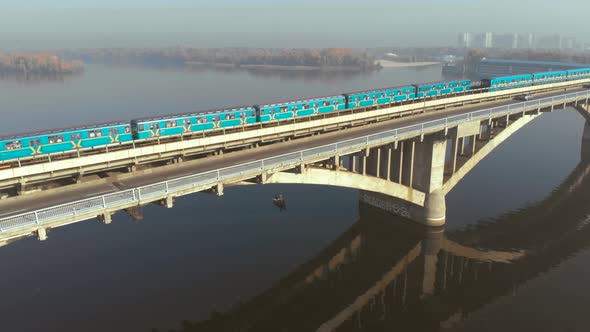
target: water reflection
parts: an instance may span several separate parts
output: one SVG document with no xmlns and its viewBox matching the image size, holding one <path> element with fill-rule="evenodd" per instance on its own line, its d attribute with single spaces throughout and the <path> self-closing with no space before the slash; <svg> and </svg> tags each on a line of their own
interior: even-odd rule
<svg viewBox="0 0 590 332">
<path fill-rule="evenodd" d="M 590 244 L 590 206 L 585 204 L 590 196 L 590 166 L 584 158 L 571 174 L 547 199 L 517 211 L 484 221 L 464 230 L 447 232 L 443 229 L 427 229 L 361 204 L 359 220 L 321 253 L 262 294 L 226 313 L 213 313 L 209 319 L 192 323 L 184 322 L 181 332 L 198 331 L 379 331 L 399 329 L 415 331 L 432 331 L 451 330 L 471 314 L 489 305 L 502 296 L 514 294 L 515 290 L 561 263 Z M 513 326 L 514 331 L 519 331 L 522 327 Z"/>
<path fill-rule="evenodd" d="M 193 64 L 159 63 L 136 63 L 114 64 L 111 63 L 110 66 L 119 67 L 134 67 L 138 69 L 155 69 L 161 71 L 166 71 L 171 73 L 178 72 L 198 74 L 201 73 L 208 73 L 224 75 L 232 75 L 245 73 L 255 78 L 266 79 L 279 79 L 282 81 L 314 81 L 338 83 L 343 81 L 360 77 L 371 77 L 377 75 L 380 70 L 372 71 L 364 71 L 355 69 L 343 68 L 332 69 L 310 68 L 303 68 L 297 67 L 291 68 L 235 66 L 231 65 Z M 415 70 L 421 70 L 418 66 Z"/>
<path fill-rule="evenodd" d="M 33 74 L 29 73 L 23 74 L 24 73 L 10 74 L 0 74 L 0 80 L 8 82 L 23 84 L 28 85 L 36 85 L 44 83 L 63 83 L 66 81 L 74 79 L 83 75 L 83 71 L 78 73 L 64 74 Z"/>
</svg>

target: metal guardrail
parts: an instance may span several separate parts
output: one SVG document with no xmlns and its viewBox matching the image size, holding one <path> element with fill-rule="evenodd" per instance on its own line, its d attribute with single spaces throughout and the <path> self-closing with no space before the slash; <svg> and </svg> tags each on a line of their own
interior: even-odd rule
<svg viewBox="0 0 590 332">
<path fill-rule="evenodd" d="M 255 161 L 197 174 L 182 177 L 136 188 L 94 197 L 8 217 L 0 218 L 0 234 L 11 231 L 37 226 L 41 227 L 56 220 L 75 217 L 82 214 L 86 215 L 93 213 L 97 216 L 111 210 L 127 206 L 131 203 L 139 203 L 191 188 L 210 187 L 222 182 L 229 180 L 255 176 L 264 171 L 302 163 L 309 159 L 327 157 L 339 152 L 345 152 L 353 149 L 364 148 L 383 141 L 391 141 L 403 136 L 415 136 L 465 122 L 521 111 L 532 108 L 547 107 L 560 102 L 564 103 L 590 97 L 590 91 L 584 91 L 553 97 L 549 97 L 536 100 L 471 112 L 386 131 L 366 136 Z"/>
</svg>

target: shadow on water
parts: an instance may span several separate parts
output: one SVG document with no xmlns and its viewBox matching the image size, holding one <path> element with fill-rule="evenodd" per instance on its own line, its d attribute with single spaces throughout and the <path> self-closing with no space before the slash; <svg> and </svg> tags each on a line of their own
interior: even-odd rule
<svg viewBox="0 0 590 332">
<path fill-rule="evenodd" d="M 212 313 L 209 319 L 196 322 L 183 322 L 180 332 L 203 331 L 381 331 L 398 329 L 433 332 L 451 329 L 470 315 L 552 269 L 590 245 L 590 207 L 586 203 L 590 197 L 590 165 L 585 157 L 565 180 L 547 199 L 523 209 L 481 222 L 464 230 L 447 232 L 443 229 L 424 228 L 362 204 L 358 221 L 318 255 L 301 266 L 263 293 L 225 313 Z M 513 326 L 514 331 L 519 331 L 519 326 Z"/>
</svg>

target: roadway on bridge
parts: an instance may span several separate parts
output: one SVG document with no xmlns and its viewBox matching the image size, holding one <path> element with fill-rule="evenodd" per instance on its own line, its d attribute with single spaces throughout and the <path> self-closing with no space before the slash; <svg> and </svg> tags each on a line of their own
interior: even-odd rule
<svg viewBox="0 0 590 332">
<path fill-rule="evenodd" d="M 146 185 L 183 176 L 200 173 L 271 157 L 365 136 L 383 131 L 399 128 L 483 109 L 523 102 L 510 99 L 496 102 L 489 102 L 413 115 L 377 123 L 323 134 L 316 136 L 298 139 L 292 141 L 276 143 L 253 149 L 249 149 L 201 159 L 188 161 L 179 164 L 164 166 L 148 171 L 126 174 L 105 181 L 90 181 L 59 188 L 46 190 L 18 197 L 12 197 L 0 201 L 0 217 L 10 216 L 67 203 L 91 197 Z M 539 98 L 555 96 L 565 93 L 561 91 L 552 93 L 538 94 Z M 568 89 L 568 93 L 586 90 L 578 87 L 578 89 Z"/>
</svg>

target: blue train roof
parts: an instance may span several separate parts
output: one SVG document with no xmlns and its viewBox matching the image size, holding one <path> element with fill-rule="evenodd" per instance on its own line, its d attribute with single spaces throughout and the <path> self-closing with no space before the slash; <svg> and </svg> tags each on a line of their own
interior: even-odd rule
<svg viewBox="0 0 590 332">
<path fill-rule="evenodd" d="M 310 98 L 301 99 L 297 99 L 286 101 L 270 103 L 271 104 L 264 104 L 258 105 L 256 106 L 263 107 L 274 106 L 304 102 L 310 102 L 320 100 L 338 98 L 344 98 L 344 96 L 342 95 L 333 95 L 329 96 L 322 96 Z"/>
<path fill-rule="evenodd" d="M 132 119 L 131 121 L 136 122 L 134 121 L 141 122 L 148 122 L 164 120 L 179 118 L 184 117 L 200 116 L 207 115 L 216 114 L 224 112 L 240 111 L 245 110 L 251 110 L 255 109 L 251 106 L 235 106 L 237 107 L 222 108 L 218 109 L 198 111 L 189 113 L 170 114 L 157 116 L 152 116 Z"/>
<path fill-rule="evenodd" d="M 429 82 L 419 83 L 414 84 L 414 86 L 419 86 L 428 85 L 445 83 L 458 82 L 471 82 L 471 80 L 469 79 L 459 79 L 457 80 L 442 80 Z"/>
<path fill-rule="evenodd" d="M 380 88 L 376 89 L 359 91 L 345 93 L 345 95 L 351 95 L 356 94 L 367 93 L 380 92 L 386 90 L 398 89 L 411 88 L 415 88 L 410 84 L 408 85 L 404 85 L 389 87 Z"/>
<path fill-rule="evenodd" d="M 570 63 L 561 62 L 545 61 L 537 61 L 521 60 L 499 59 L 492 59 L 484 58 L 479 61 L 486 63 L 509 64 L 533 65 L 547 66 L 551 66 L 572 67 L 590 67 L 590 64 Z"/>
<path fill-rule="evenodd" d="M 8 139 L 14 139 L 30 137 L 41 136 L 51 134 L 55 134 L 64 133 L 82 130 L 87 129 L 96 129 L 106 127 L 118 126 L 123 125 L 129 125 L 129 123 L 121 121 L 111 122 L 97 123 L 71 127 L 57 128 L 42 130 L 28 132 L 24 132 L 13 134 L 8 134 L 0 135 L 0 141 Z"/>
</svg>

